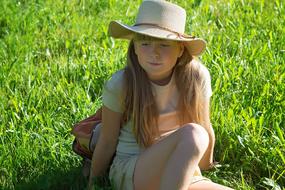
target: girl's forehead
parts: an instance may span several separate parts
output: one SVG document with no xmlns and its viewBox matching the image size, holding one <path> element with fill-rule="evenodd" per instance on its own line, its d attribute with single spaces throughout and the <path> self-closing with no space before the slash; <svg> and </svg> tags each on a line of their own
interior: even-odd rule
<svg viewBox="0 0 285 190">
<path fill-rule="evenodd" d="M 156 41 L 171 42 L 177 42 L 175 41 L 169 40 L 157 38 L 145 35 L 137 34 L 135 34 L 134 39 L 133 37 L 134 41 Z"/>
</svg>

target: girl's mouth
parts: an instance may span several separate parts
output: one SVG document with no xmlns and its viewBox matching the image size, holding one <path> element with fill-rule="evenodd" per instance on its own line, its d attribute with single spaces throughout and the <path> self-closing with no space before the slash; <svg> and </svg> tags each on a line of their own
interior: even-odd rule
<svg viewBox="0 0 285 190">
<path fill-rule="evenodd" d="M 162 65 L 162 63 L 153 62 L 149 62 L 149 64 L 156 66 Z"/>
</svg>

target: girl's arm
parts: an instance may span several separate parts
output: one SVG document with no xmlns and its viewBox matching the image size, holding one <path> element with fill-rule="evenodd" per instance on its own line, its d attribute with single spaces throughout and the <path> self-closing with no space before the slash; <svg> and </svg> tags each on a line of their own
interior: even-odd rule
<svg viewBox="0 0 285 190">
<path fill-rule="evenodd" d="M 122 114 L 120 113 L 115 112 L 109 109 L 105 106 L 103 106 L 102 113 L 102 127 L 100 133 L 100 135 L 93 154 L 92 159 L 90 173 L 89 183 L 89 187 L 90 189 L 93 184 L 93 179 L 97 176 L 101 175 L 104 171 L 106 171 L 111 161 L 113 155 L 116 150 L 117 142 L 119 134 L 120 129 L 120 125 Z"/>
<path fill-rule="evenodd" d="M 210 169 L 213 165 L 213 156 L 215 141 L 215 136 L 214 131 L 211 125 L 210 120 L 210 99 L 211 98 L 207 99 L 203 102 L 204 113 L 202 115 L 204 121 L 204 125 L 203 127 L 207 130 L 209 137 L 209 145 L 207 149 L 199 163 L 199 167 L 203 170 L 205 170 Z"/>
</svg>

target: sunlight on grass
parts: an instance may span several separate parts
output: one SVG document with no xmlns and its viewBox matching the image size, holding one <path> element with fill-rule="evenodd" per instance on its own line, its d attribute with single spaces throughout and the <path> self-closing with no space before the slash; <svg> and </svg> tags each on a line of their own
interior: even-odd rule
<svg viewBox="0 0 285 190">
<path fill-rule="evenodd" d="M 80 158 L 71 151 L 73 138 L 70 133 L 72 124 L 93 113 L 101 104 L 102 85 L 115 71 L 124 66 L 128 42 L 112 39 L 107 36 L 108 23 L 112 20 L 119 20 L 132 25 L 139 3 L 134 1 L 120 1 L 116 0 L 104 1 L 95 0 L 69 1 L 52 0 L 44 1 L 14 1 L 2 0 L 0 4 L 0 148 L 0 189 L 85 189 L 86 181 L 80 174 Z M 188 1 L 179 0 L 173 1 L 186 8 L 188 13 L 187 24 L 187 32 L 205 39 L 208 44 L 207 49 L 201 58 L 210 71 L 212 78 L 213 98 L 212 96 L 211 119 L 216 135 L 215 157 L 219 164 L 215 169 L 205 172 L 206 176 L 216 182 L 230 186 L 236 189 L 284 189 L 285 183 L 285 98 L 285 8 L 284 1 L 232 0 L 226 1 L 194 0 Z M 108 186 L 100 189 L 112 189 Z"/>
</svg>

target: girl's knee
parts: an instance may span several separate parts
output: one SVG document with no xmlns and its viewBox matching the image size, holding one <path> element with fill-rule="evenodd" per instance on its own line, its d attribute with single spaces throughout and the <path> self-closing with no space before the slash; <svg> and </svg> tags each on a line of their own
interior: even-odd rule
<svg viewBox="0 0 285 190">
<path fill-rule="evenodd" d="M 208 146 L 209 142 L 209 136 L 205 128 L 198 124 L 194 123 L 190 123 L 186 124 L 180 129 L 179 130 L 181 136 L 180 137 L 181 141 L 188 144 L 188 146 L 191 146 L 195 148 L 198 152 L 199 153 L 204 153 Z"/>
<path fill-rule="evenodd" d="M 188 123 L 186 124 L 180 129 L 182 134 L 194 136 L 196 136 L 200 138 L 208 138 L 208 133 L 205 128 L 198 124 L 194 123 Z"/>
</svg>

